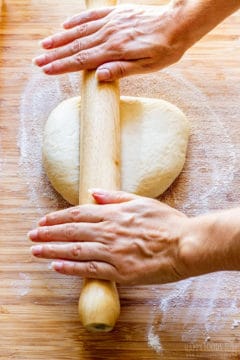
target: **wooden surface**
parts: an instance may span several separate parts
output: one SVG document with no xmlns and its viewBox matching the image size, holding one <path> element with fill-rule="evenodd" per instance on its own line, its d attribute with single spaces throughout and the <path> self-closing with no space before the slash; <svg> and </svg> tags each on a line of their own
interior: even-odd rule
<svg viewBox="0 0 240 360">
<path fill-rule="evenodd" d="M 114 332 L 106 334 L 90 334 L 83 329 L 78 319 L 77 304 L 81 283 L 79 279 L 60 276 L 48 268 L 47 262 L 34 259 L 30 256 L 30 244 L 25 235 L 45 212 L 66 206 L 54 193 L 49 193 L 49 186 L 41 169 L 41 155 L 39 149 L 41 138 L 39 132 L 48 113 L 61 100 L 79 92 L 79 85 L 76 75 L 48 79 L 31 65 L 31 58 L 39 53 L 38 40 L 59 29 L 63 19 L 84 7 L 79 0 L 62 2 L 54 0 L 33 1 L 21 0 L 5 0 L 0 36 L 0 172 L 0 350 L 0 359 L 36 360 L 95 359 L 236 359 L 240 359 L 240 301 L 240 282 L 238 273 L 222 273 L 185 281 L 177 284 L 143 287 L 119 287 L 122 311 Z M 191 121 L 192 133 L 186 165 L 182 174 L 161 199 L 192 215 L 239 204 L 240 108 L 240 14 L 236 13 L 189 51 L 179 63 L 164 71 L 150 75 L 132 77 L 121 82 L 121 94 L 160 97 L 170 101 L 182 108 Z"/>
</svg>

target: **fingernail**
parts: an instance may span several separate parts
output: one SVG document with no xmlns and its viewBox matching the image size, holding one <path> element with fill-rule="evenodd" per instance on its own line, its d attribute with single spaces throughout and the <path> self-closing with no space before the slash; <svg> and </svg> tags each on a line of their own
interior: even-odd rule
<svg viewBox="0 0 240 360">
<path fill-rule="evenodd" d="M 38 235 L 38 231 L 39 230 L 36 229 L 32 230 L 27 234 L 30 239 L 34 241 L 35 240 L 37 239 Z"/>
<path fill-rule="evenodd" d="M 52 44 L 52 40 L 51 38 L 47 38 L 42 40 L 41 39 L 40 44 L 41 46 L 47 49 L 51 48 Z"/>
<path fill-rule="evenodd" d="M 37 246 L 32 246 L 31 249 L 32 254 L 35 256 L 37 256 L 41 254 L 42 252 L 43 247 L 40 245 L 35 245 Z"/>
<path fill-rule="evenodd" d="M 42 67 L 42 70 L 45 71 L 43 72 L 47 74 L 51 73 L 52 65 L 50 64 L 47 65 Z"/>
<path fill-rule="evenodd" d="M 106 195 L 107 191 L 103 190 L 104 189 L 94 188 L 90 188 L 92 189 L 88 189 L 88 192 L 92 195 L 96 195 L 100 196 L 102 195 Z"/>
<path fill-rule="evenodd" d="M 107 81 L 111 79 L 111 75 L 109 70 L 105 68 L 100 68 L 102 69 L 98 69 L 96 73 L 97 77 L 99 81 Z"/>
<path fill-rule="evenodd" d="M 55 261 L 51 263 L 51 268 L 57 271 L 60 271 L 63 267 L 63 262 L 57 261 Z"/>
<path fill-rule="evenodd" d="M 38 65 L 37 61 L 37 57 L 36 57 L 32 59 L 32 64 L 37 65 Z"/>
<path fill-rule="evenodd" d="M 47 221 L 47 220 L 46 216 L 45 216 L 41 218 L 38 223 L 39 226 L 43 226 L 46 225 Z"/>
<path fill-rule="evenodd" d="M 67 26 L 69 23 L 71 18 L 70 17 L 66 19 L 62 24 L 63 27 Z"/>
<path fill-rule="evenodd" d="M 45 55 L 43 55 L 33 58 L 32 62 L 36 65 L 41 66 L 45 61 Z"/>
</svg>

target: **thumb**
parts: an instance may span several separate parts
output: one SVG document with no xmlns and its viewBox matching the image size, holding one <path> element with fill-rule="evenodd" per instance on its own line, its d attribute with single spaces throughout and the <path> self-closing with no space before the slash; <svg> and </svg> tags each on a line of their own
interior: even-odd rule
<svg viewBox="0 0 240 360">
<path fill-rule="evenodd" d="M 109 204 L 126 202 L 132 200 L 136 199 L 138 196 L 133 194 L 121 191 L 117 191 L 98 189 L 90 189 L 89 191 L 92 195 L 95 200 L 98 204 Z"/>
<path fill-rule="evenodd" d="M 114 61 L 116 62 L 112 62 L 106 63 L 98 67 L 96 71 L 96 75 L 98 80 L 101 81 L 111 81 L 119 79 L 124 77 L 130 75 L 137 73 L 138 65 L 137 67 L 137 62 L 131 61 Z"/>
</svg>

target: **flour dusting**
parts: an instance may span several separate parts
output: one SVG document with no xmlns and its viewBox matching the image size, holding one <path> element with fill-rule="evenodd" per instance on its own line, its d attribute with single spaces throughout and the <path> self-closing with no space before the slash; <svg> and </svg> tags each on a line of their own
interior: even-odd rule
<svg viewBox="0 0 240 360">
<path fill-rule="evenodd" d="M 174 191 L 163 196 L 164 201 L 190 215 L 196 215 L 225 207 L 224 202 L 233 187 L 233 182 L 236 178 L 240 149 L 232 142 L 231 121 L 239 120 L 238 116 L 240 109 L 239 103 L 233 105 L 227 109 L 214 107 L 208 96 L 197 86 L 199 79 L 194 83 L 186 78 L 179 70 L 168 69 L 160 73 L 161 81 L 161 86 L 156 78 L 151 82 L 152 86 L 147 88 L 148 95 L 161 97 L 179 106 L 187 115 L 190 120 L 192 131 L 190 144 L 191 150 L 181 176 L 185 176 L 192 180 L 175 186 Z M 240 284 L 239 273 L 235 272 L 227 273 L 221 272 L 190 279 L 171 285 L 167 285 L 167 290 L 162 293 L 159 286 L 152 290 L 154 296 L 158 296 L 160 305 L 152 310 L 153 318 L 147 331 L 148 335 L 154 334 L 155 343 L 159 339 L 164 352 L 164 336 L 176 332 L 176 323 L 184 324 L 178 340 L 188 344 L 193 344 L 200 341 L 204 343 L 211 343 L 214 337 L 226 328 L 236 330 L 240 323 L 237 319 L 239 318 L 239 310 Z M 239 93 L 240 89 L 226 81 L 226 93 Z M 227 75 L 221 67 L 219 71 L 227 80 Z M 184 318 L 181 312 L 180 308 L 184 308 Z M 230 119 L 228 123 L 223 115 Z M 193 72 L 189 78 L 193 79 Z M 228 164 L 224 168 L 223 164 Z"/>
<path fill-rule="evenodd" d="M 30 275 L 25 273 L 20 272 L 17 280 L 12 281 L 11 284 L 17 296 L 21 297 L 24 296 L 28 294 L 30 290 L 30 286 L 32 281 Z"/>
<path fill-rule="evenodd" d="M 18 143 L 20 148 L 20 157 L 19 170 L 26 180 L 26 184 L 28 188 L 29 197 L 32 203 L 36 205 L 39 213 L 44 213 L 44 207 L 47 200 L 48 206 L 56 208 L 61 207 L 65 207 L 69 205 L 55 191 L 50 184 L 45 174 L 42 163 L 42 140 L 44 125 L 51 111 L 62 101 L 66 98 L 79 94 L 79 74 L 72 74 L 67 76 L 53 77 L 48 77 L 35 68 L 33 68 L 32 75 L 26 85 L 21 99 L 20 114 L 20 127 Z"/>
<path fill-rule="evenodd" d="M 161 352 L 162 348 L 160 341 L 160 340 L 159 336 L 154 333 L 154 328 L 152 325 L 148 331 L 148 344 L 154 351 L 158 353 Z"/>
<path fill-rule="evenodd" d="M 240 323 L 240 320 L 234 319 L 232 324 L 231 328 L 234 329 L 238 327 L 239 327 Z"/>
<path fill-rule="evenodd" d="M 236 177 L 235 170 L 240 153 L 231 139 L 230 125 L 224 119 L 219 109 L 212 103 L 207 95 L 198 84 L 201 79 L 201 73 L 195 82 L 191 81 L 176 68 L 171 68 L 154 75 L 147 75 L 121 80 L 121 95 L 141 96 L 162 98 L 178 106 L 185 112 L 190 121 L 192 130 L 188 157 L 181 177 L 189 181 L 176 182 L 172 188 L 163 196 L 163 200 L 192 216 L 224 207 L 224 201 L 232 188 L 232 184 Z M 212 274 L 196 278 L 188 279 L 175 284 L 170 284 L 164 287 L 158 286 L 149 288 L 152 297 L 156 299 L 157 305 L 153 307 L 150 321 L 146 329 L 146 339 L 149 346 L 157 353 L 164 351 L 164 340 L 161 334 L 176 335 L 176 324 L 180 323 L 184 326 L 179 337 L 179 342 L 190 343 L 201 340 L 211 344 L 213 337 L 227 325 L 236 331 L 240 323 L 239 316 L 238 300 L 240 296 L 240 283 L 239 274 L 234 272 Z M 34 67 L 21 98 L 20 117 L 19 146 L 21 155 L 19 169 L 26 182 L 30 200 L 37 208 L 40 213 L 45 213 L 45 205 L 57 208 L 69 206 L 52 188 L 47 179 L 42 166 L 41 151 L 43 130 L 45 122 L 50 113 L 60 102 L 69 97 L 75 96 L 80 93 L 80 81 L 78 73 L 54 77 L 48 77 Z M 240 105 L 234 105 L 225 115 L 232 119 L 240 112 Z M 225 76 L 223 69 L 218 70 Z M 189 78 L 193 78 L 194 69 Z M 27 284 L 28 279 L 21 279 Z M 232 90 L 230 82 L 227 87 Z M 223 167 L 223 162 L 229 166 Z M 146 87 L 147 81 L 151 86 Z M 181 308 L 185 309 L 183 314 Z"/>
</svg>

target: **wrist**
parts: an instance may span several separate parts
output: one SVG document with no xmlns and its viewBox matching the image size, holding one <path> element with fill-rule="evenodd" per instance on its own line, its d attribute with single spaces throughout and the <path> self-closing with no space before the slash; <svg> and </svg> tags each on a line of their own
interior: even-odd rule
<svg viewBox="0 0 240 360">
<path fill-rule="evenodd" d="M 177 25 L 177 31 L 176 36 L 184 42 L 186 49 L 190 47 L 199 40 L 205 35 L 209 32 L 221 22 L 235 11 L 240 8 L 240 0 L 220 0 L 216 1 L 212 0 L 172 0 L 170 3 L 174 15 L 175 22 Z"/>
<path fill-rule="evenodd" d="M 234 270 L 240 270 L 240 209 L 232 209 L 216 213 L 214 213 L 189 219 L 189 223 L 187 231 L 183 237 L 180 246 L 180 257 L 184 267 L 187 276 L 195 276 L 217 271 Z"/>
</svg>

